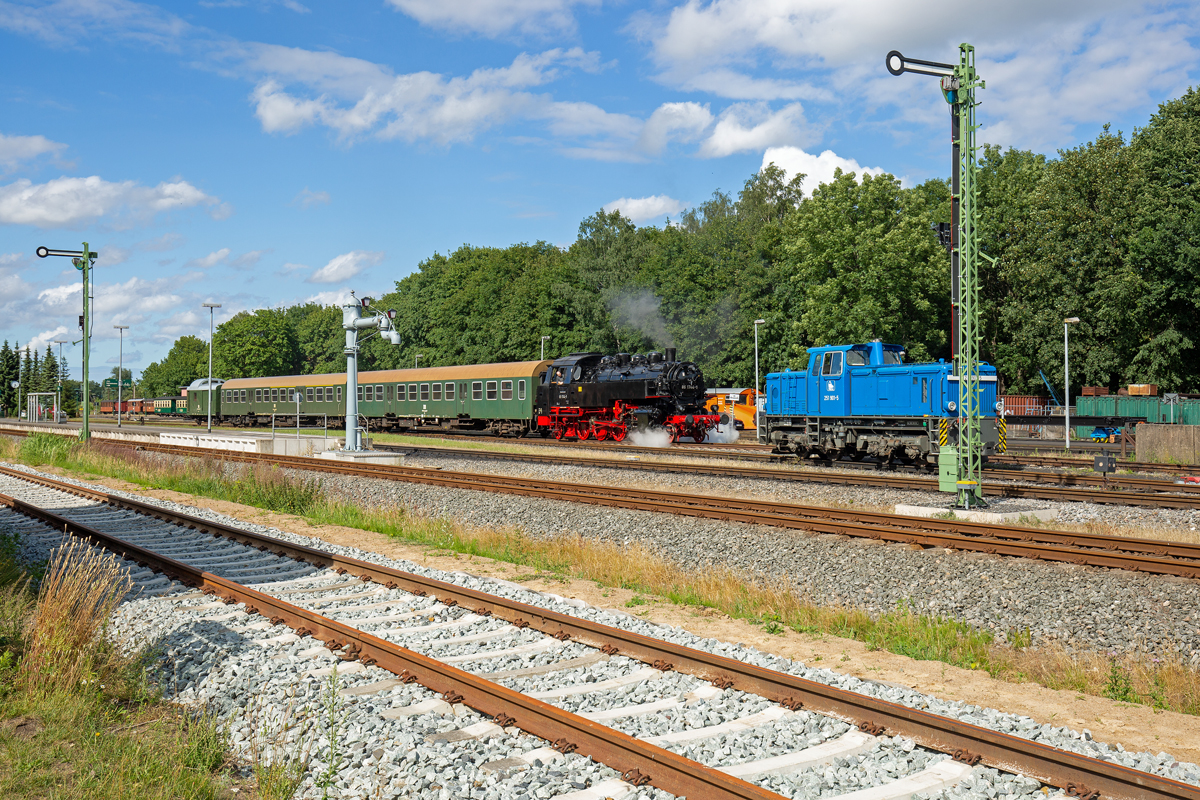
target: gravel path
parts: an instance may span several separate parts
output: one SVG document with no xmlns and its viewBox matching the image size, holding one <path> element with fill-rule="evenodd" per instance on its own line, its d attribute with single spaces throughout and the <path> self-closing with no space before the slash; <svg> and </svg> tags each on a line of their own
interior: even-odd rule
<svg viewBox="0 0 1200 800">
<path fill-rule="evenodd" d="M 114 627 L 132 638 L 158 642 L 169 655 L 168 688 L 180 697 L 219 704 L 221 712 L 239 721 L 236 732 L 250 742 L 257 732 L 293 715 L 299 702 L 313 703 L 320 699 L 311 681 L 302 694 L 295 677 L 313 666 L 312 660 L 299 663 L 302 642 L 282 642 L 279 630 L 237 611 L 209 620 L 209 627 L 197 627 L 194 609 L 162 614 L 162 600 L 148 598 L 124 604 Z M 677 628 L 652 624 L 632 616 L 533 591 L 518 585 L 459 572 L 448 573 L 346 547 L 329 544 L 164 501 L 148 502 L 333 552 L 402 569 L 688 646 L 980 725 L 1102 759 L 1200 785 L 1200 766 L 1175 761 L 1168 753 L 1132 753 L 1094 741 L 1090 732 L 1039 724 L 1030 718 L 939 699 L 907 688 L 861 680 L 826 669 L 815 669 L 747 647 L 695 636 Z M 500 739 L 496 738 L 445 750 L 424 737 L 462 726 L 461 722 L 420 717 L 394 729 L 383 724 L 350 724 L 342 741 L 347 751 L 355 752 L 354 767 L 338 773 L 338 787 L 351 797 L 370 783 L 380 764 L 402 765 L 413 782 L 404 789 L 422 797 L 551 797 L 496 777 L 477 778 L 479 759 L 491 756 L 471 749 Z M 906 773 L 939 759 L 903 739 L 878 740 L 868 752 L 768 784 L 788 797 L 821 797 L 834 795 L 856 780 L 869 783 Z M 754 736 L 720 739 L 714 737 L 674 749 L 697 754 L 729 751 L 735 760 L 769 752 L 784 738 L 826 741 L 842 729 L 802 713 L 756 730 L 755 735 L 772 738 L 753 751 Z M 951 798 L 1043 797 L 1035 782 L 984 769 L 936 796 Z M 372 714 L 422 698 L 420 688 L 406 685 L 395 693 L 354 699 L 354 707 L 374 703 Z M 736 709 L 749 713 L 762 702 L 731 690 L 711 699 L 707 708 L 720 718 Z M 619 693 L 602 696 L 593 710 L 649 697 L 643 685 L 635 684 Z M 618 657 L 587 668 L 599 678 L 628 673 L 634 665 L 627 659 Z M 685 676 L 663 676 L 666 694 L 690 692 L 693 686 Z M 677 719 L 621 723 L 645 727 L 645 732 L 676 730 Z M 381 670 L 368 668 L 346 679 L 345 685 L 361 685 L 384 676 Z M 444 773 L 456 777 L 455 794 L 436 783 Z M 315 743 L 318 768 L 329 741 Z M 303 580 L 340 580 L 315 573 Z M 594 764 L 587 782 L 603 777 Z M 568 790 L 573 781 L 568 779 L 554 791 Z M 510 745 L 529 749 L 532 742 Z M 391 498 L 397 485 L 387 484 Z M 427 756 L 437 768 L 430 771 Z"/>
</svg>

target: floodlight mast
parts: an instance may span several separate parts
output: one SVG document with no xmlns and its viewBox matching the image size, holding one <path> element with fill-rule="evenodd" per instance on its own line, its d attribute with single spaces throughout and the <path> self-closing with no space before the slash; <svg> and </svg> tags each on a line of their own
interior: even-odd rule
<svg viewBox="0 0 1200 800">
<path fill-rule="evenodd" d="M 980 217 L 975 153 L 976 109 L 975 90 L 986 88 L 975 69 L 975 51 L 972 45 L 963 42 L 959 48 L 959 62 L 955 65 L 909 58 L 894 50 L 887 54 L 885 61 L 888 71 L 895 75 L 911 72 L 940 78 L 941 90 L 951 112 L 952 166 L 951 242 L 951 341 L 954 370 L 959 390 L 957 409 L 958 437 L 956 447 L 943 446 L 939 458 L 955 458 L 957 465 L 956 498 L 962 507 L 984 506 L 982 483 L 982 401 L 980 387 L 980 351 L 978 257 L 991 258 L 979 251 L 978 232 Z"/>
<path fill-rule="evenodd" d="M 81 441 L 88 441 L 90 437 L 90 391 L 89 372 L 91 320 L 90 270 L 94 261 L 98 259 L 99 253 L 91 251 L 87 242 L 83 242 L 83 247 L 81 251 L 58 250 L 40 246 L 35 251 L 39 259 L 51 256 L 70 257 L 75 267 L 82 271 L 82 287 L 83 313 L 80 318 L 81 322 L 83 351 L 82 356 L 83 422 L 80 434 Z"/>
<path fill-rule="evenodd" d="M 387 312 L 377 312 L 368 317 L 363 315 L 372 307 L 370 298 L 357 299 L 352 291 L 350 301 L 343 306 L 343 327 L 346 333 L 344 352 L 347 358 L 346 438 L 344 450 L 351 452 L 363 451 L 361 433 L 358 423 L 358 334 L 360 330 L 378 329 L 382 337 L 394 346 L 401 343 L 399 332 L 395 330 L 393 322 L 396 312 L 390 308 Z"/>
</svg>

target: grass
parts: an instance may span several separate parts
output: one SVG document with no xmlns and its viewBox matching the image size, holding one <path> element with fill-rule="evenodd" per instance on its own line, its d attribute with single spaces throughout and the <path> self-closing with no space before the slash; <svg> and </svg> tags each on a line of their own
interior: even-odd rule
<svg viewBox="0 0 1200 800">
<path fill-rule="evenodd" d="M 1063 689 L 1192 714 L 1200 714 L 1200 674 L 1176 653 L 1107 654 L 1071 651 L 1055 646 L 1031 647 L 1029 631 L 1010 631 L 1004 639 L 951 618 L 921 613 L 906 604 L 875 616 L 860 608 L 819 606 L 797 595 L 785 581 L 773 583 L 714 565 L 683 567 L 660 554 L 635 545 L 624 546 L 567 536 L 549 539 L 529 537 L 518 530 L 470 529 L 442 520 L 412 517 L 395 508 L 362 508 L 321 494 L 319 483 L 295 479 L 277 471 L 223 466 L 212 460 L 192 460 L 185 467 L 166 463 L 120 448 L 44 445 L 29 437 L 18 446 L 0 442 L 0 457 L 40 457 L 59 466 L 122 478 L 133 482 L 298 514 L 315 525 L 334 525 L 367 530 L 435 550 L 487 558 L 529 567 L 544 576 L 582 579 L 635 592 L 626 605 L 635 607 L 659 598 L 678 605 L 707 608 L 763 626 L 764 631 L 775 635 L 791 631 L 817 636 L 833 636 L 861 641 L 869 648 L 986 672 L 998 679 L 1017 683 L 1033 681 L 1052 689 Z M 1119 533 L 1104 526 L 1077 526 L 1097 532 Z"/>
<path fill-rule="evenodd" d="M 162 702 L 146 680 L 145 659 L 121 654 L 102 634 L 108 614 L 126 589 L 112 558 L 81 547 L 59 549 L 37 585 L 14 564 L 12 541 L 0 551 L 0 796 L 7 798 L 164 798 L 193 798 L 203 800 L 231 797 L 229 780 L 220 773 L 228 761 L 225 731 L 209 715 L 196 715 Z"/>
</svg>

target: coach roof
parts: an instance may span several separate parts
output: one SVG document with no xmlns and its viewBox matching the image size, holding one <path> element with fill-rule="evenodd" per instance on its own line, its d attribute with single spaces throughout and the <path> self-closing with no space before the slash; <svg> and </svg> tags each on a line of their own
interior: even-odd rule
<svg viewBox="0 0 1200 800">
<path fill-rule="evenodd" d="M 364 384 L 470 380 L 477 379 L 534 377 L 551 364 L 550 360 L 536 361 L 391 370 L 365 371 L 359 373 L 359 383 Z M 223 385 L 226 389 L 297 387 L 346 385 L 346 373 L 230 379 Z"/>
</svg>

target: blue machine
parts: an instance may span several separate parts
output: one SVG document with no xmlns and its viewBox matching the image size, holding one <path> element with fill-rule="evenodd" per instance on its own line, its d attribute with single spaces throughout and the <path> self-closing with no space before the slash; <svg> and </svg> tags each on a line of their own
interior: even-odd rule
<svg viewBox="0 0 1200 800">
<path fill-rule="evenodd" d="M 913 461 L 935 464 L 940 442 L 957 442 L 958 381 L 949 362 L 905 364 L 903 347 L 877 341 L 861 344 L 809 348 L 809 369 L 767 374 L 765 386 L 765 406 L 760 416 L 758 440 L 772 445 L 776 452 L 829 459 L 874 457 L 889 461 Z M 996 368 L 981 363 L 984 456 L 1003 451 L 1003 421 L 997 419 Z"/>
</svg>

